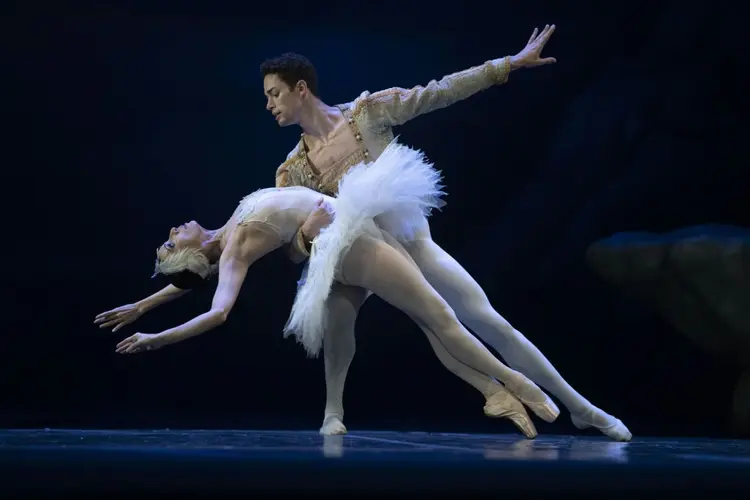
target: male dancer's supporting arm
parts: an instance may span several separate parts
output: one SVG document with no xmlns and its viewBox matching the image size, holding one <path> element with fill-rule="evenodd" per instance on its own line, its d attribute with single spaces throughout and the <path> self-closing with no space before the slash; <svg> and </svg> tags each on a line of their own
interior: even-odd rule
<svg viewBox="0 0 750 500">
<path fill-rule="evenodd" d="M 317 235 L 322 227 L 326 226 L 332 222 L 332 218 L 330 214 L 322 205 L 323 197 L 317 207 L 298 230 L 293 238 L 284 251 L 293 263 L 299 264 L 309 258 L 312 244 L 312 238 L 308 235 Z M 296 185 L 289 177 L 289 173 L 283 165 L 277 169 L 276 176 L 276 187 L 287 187 Z"/>
</svg>

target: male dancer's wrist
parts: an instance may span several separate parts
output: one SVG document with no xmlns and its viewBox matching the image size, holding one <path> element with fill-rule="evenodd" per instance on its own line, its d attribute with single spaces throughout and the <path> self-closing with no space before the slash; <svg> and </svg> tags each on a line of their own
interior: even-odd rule
<svg viewBox="0 0 750 500">
<path fill-rule="evenodd" d="M 517 56 L 508 56 L 504 58 L 504 63 L 508 65 L 507 66 L 508 72 L 514 71 L 523 67 L 519 60 Z"/>
<path fill-rule="evenodd" d="M 302 229 L 300 229 L 300 232 L 303 244 L 305 249 L 308 253 L 309 254 L 311 252 L 312 248 L 313 238 L 311 238 L 307 237 Z"/>
<path fill-rule="evenodd" d="M 488 62 L 491 68 L 493 75 L 494 83 L 497 85 L 501 85 L 507 83 L 510 73 L 514 70 L 520 67 L 511 55 L 505 57 L 489 61 Z"/>
<path fill-rule="evenodd" d="M 302 252 L 306 252 L 307 256 L 309 256 L 312 246 L 312 241 L 306 237 L 302 228 L 300 228 L 297 232 L 295 240 L 296 240 L 296 244 L 294 245 L 298 250 Z"/>
</svg>

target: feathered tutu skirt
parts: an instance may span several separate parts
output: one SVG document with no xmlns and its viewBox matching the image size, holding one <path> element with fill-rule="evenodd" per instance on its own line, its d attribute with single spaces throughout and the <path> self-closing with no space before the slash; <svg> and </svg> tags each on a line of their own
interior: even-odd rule
<svg viewBox="0 0 750 500">
<path fill-rule="evenodd" d="M 440 172 L 434 169 L 421 152 L 399 144 L 394 139 L 374 163 L 360 163 L 348 171 L 339 182 L 333 222 L 321 231 L 314 241 L 305 278 L 298 289 L 289 318 L 284 330 L 284 338 L 293 334 L 304 347 L 309 357 L 318 357 L 327 323 L 326 301 L 340 264 L 351 246 L 366 230 L 366 226 L 376 219 L 378 227 L 400 241 L 409 241 L 424 224 L 431 211 L 444 205 Z"/>
</svg>

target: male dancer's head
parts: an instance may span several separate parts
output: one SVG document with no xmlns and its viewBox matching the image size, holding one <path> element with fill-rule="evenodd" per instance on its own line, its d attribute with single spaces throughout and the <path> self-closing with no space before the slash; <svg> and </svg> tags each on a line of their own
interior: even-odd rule
<svg viewBox="0 0 750 500">
<path fill-rule="evenodd" d="M 271 112 L 280 126 L 297 125 L 304 120 L 303 116 L 309 113 L 310 109 L 320 104 L 317 75 L 315 68 L 309 60 L 301 55 L 293 53 L 286 53 L 277 57 L 269 59 L 262 63 L 260 68 L 264 81 L 264 92 L 267 98 L 266 108 Z"/>
</svg>

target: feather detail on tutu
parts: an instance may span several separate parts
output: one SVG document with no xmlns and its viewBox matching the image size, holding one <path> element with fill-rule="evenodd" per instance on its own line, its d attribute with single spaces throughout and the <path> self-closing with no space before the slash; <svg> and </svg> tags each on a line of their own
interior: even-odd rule
<svg viewBox="0 0 750 500">
<path fill-rule="evenodd" d="M 326 301 L 339 266 L 350 247 L 363 232 L 367 222 L 377 216 L 377 225 L 400 241 L 405 241 L 411 238 L 434 208 L 441 208 L 444 204 L 440 172 L 434 169 L 432 164 L 426 161 L 422 152 L 397 143 L 395 138 L 378 158 L 370 164 L 361 163 L 353 167 L 339 182 L 334 221 L 321 231 L 314 241 L 304 284 L 298 290 L 289 319 L 284 330 L 284 338 L 293 334 L 304 347 L 309 357 L 317 357 L 321 348 L 327 321 Z"/>
</svg>

